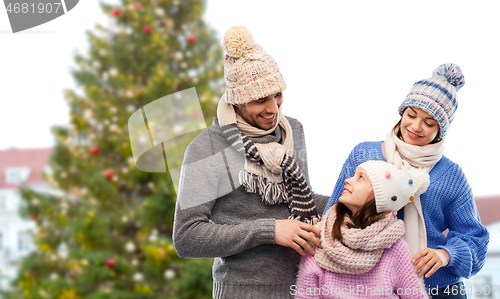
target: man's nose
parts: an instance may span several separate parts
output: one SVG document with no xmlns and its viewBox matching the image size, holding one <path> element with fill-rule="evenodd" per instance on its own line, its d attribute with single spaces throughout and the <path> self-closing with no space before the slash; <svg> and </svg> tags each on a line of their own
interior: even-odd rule
<svg viewBox="0 0 500 299">
<path fill-rule="evenodd" d="M 265 112 L 275 114 L 279 113 L 278 112 L 278 105 L 274 99 L 274 95 L 269 95 L 270 99 L 266 101 L 266 107 Z"/>
</svg>

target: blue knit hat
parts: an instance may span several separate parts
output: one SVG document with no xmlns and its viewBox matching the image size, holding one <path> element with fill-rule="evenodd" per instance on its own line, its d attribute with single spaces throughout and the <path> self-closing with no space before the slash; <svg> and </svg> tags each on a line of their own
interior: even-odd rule
<svg viewBox="0 0 500 299">
<path fill-rule="evenodd" d="M 463 74 L 459 66 L 451 63 L 441 65 L 433 71 L 431 78 L 424 79 L 419 81 L 414 84 L 406 98 L 400 106 L 398 111 L 401 116 L 408 106 L 419 108 L 423 110 L 433 117 L 438 122 L 440 129 L 440 138 L 445 137 L 447 131 L 454 118 L 458 104 L 456 96 L 457 92 L 465 83 Z"/>
</svg>

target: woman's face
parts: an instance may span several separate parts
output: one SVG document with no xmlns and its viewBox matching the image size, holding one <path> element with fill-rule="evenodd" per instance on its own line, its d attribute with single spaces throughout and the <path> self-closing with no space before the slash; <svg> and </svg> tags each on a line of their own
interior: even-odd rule
<svg viewBox="0 0 500 299">
<path fill-rule="evenodd" d="M 439 130 L 439 126 L 436 120 L 433 118 L 426 112 L 418 108 L 412 107 L 407 107 L 402 116 L 401 124 L 400 128 L 402 137 L 404 142 L 411 145 L 419 146 L 423 146 L 428 144 L 434 140 L 437 135 Z"/>
<path fill-rule="evenodd" d="M 346 179 L 343 191 L 340 198 L 339 197 L 339 202 L 343 203 L 353 214 L 357 212 L 366 202 L 370 197 L 373 192 L 373 187 L 368 175 L 364 169 L 359 166 L 352 178 Z"/>
</svg>

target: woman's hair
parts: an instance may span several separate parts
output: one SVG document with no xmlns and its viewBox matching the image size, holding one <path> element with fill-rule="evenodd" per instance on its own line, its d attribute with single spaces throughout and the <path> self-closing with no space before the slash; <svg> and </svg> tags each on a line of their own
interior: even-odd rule
<svg viewBox="0 0 500 299">
<path fill-rule="evenodd" d="M 402 120 L 402 116 L 399 121 L 393 128 L 393 132 L 395 132 L 397 137 L 401 140 L 403 140 L 402 134 L 400 128 Z M 441 129 L 439 125 L 438 126 L 438 131 L 436 137 L 428 144 L 434 144 L 439 142 L 443 139 L 439 137 L 441 133 Z M 402 112 L 404 113 L 408 107 Z"/>
<path fill-rule="evenodd" d="M 343 203 L 337 202 L 335 209 L 336 209 L 336 218 L 333 227 L 332 232 L 332 236 L 333 240 L 338 240 L 342 243 L 343 237 L 341 232 L 341 228 L 344 223 L 344 217 L 347 215 L 351 221 L 346 223 L 348 228 L 358 228 L 363 229 L 378 221 L 379 220 L 384 218 L 389 212 L 385 212 L 377 213 L 376 206 L 375 197 L 373 191 L 369 195 L 367 201 L 357 212 L 353 214 L 350 209 L 346 207 Z"/>
</svg>

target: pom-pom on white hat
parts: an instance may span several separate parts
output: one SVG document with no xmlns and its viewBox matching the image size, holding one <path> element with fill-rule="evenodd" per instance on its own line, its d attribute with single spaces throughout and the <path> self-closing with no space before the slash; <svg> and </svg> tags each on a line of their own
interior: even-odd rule
<svg viewBox="0 0 500 299">
<path fill-rule="evenodd" d="M 257 100 L 282 91 L 287 88 L 276 62 L 270 55 L 266 53 L 262 47 L 255 43 L 252 35 L 249 30 L 242 26 L 235 26 L 227 30 L 223 39 L 223 44 L 226 54 L 224 64 L 224 74 L 226 85 L 226 90 L 224 95 L 226 103 L 237 104 L 245 104 L 254 100 Z"/>
<path fill-rule="evenodd" d="M 361 164 L 359 167 L 364 169 L 367 173 L 372 184 L 375 196 L 376 206 L 378 213 L 386 211 L 398 211 L 407 204 L 414 200 L 415 196 L 419 195 L 425 192 L 430 183 L 430 179 L 428 173 L 422 170 L 412 169 L 408 172 L 403 171 L 397 168 L 394 164 L 382 161 L 368 161 Z"/>
</svg>

